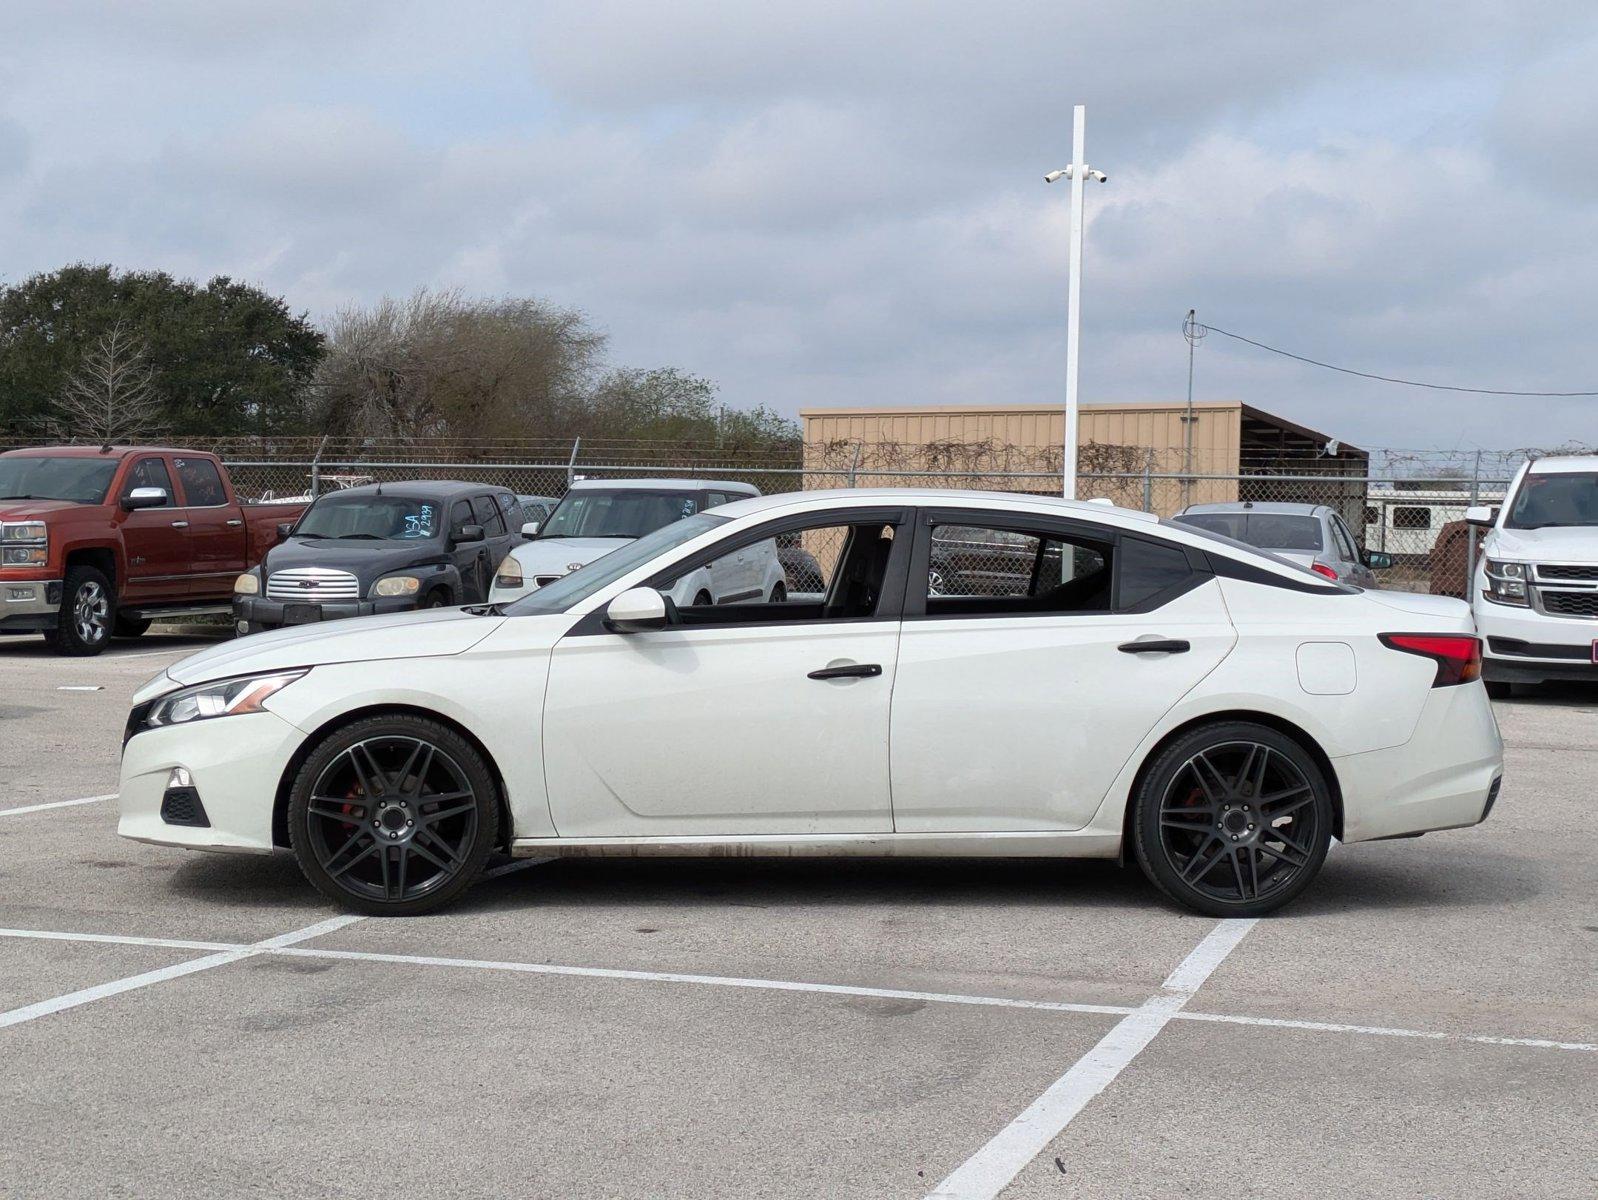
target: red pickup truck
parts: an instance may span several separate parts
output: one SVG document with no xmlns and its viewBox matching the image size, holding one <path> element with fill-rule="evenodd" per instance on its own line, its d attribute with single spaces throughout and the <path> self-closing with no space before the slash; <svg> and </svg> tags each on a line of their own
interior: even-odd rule
<svg viewBox="0 0 1598 1200">
<path fill-rule="evenodd" d="M 138 636 L 154 618 L 230 612 L 235 577 L 255 565 L 280 535 L 279 526 L 295 522 L 306 505 L 297 503 L 240 505 L 224 465 L 212 454 L 159 447 L 39 447 L 0 453 L 0 634 L 39 633 L 62 655 L 99 654 L 113 635 Z"/>
</svg>

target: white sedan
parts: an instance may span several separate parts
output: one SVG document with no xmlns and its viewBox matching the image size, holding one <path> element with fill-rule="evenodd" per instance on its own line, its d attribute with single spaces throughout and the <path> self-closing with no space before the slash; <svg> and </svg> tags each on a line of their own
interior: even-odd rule
<svg viewBox="0 0 1598 1200">
<path fill-rule="evenodd" d="M 1043 498 L 934 489 L 796 493 L 737 502 L 672 523 L 511 604 L 367 618 L 258 635 L 186 658 L 140 690 L 129 718 L 122 769 L 120 834 L 143 841 L 211 850 L 292 851 L 312 884 L 338 903 L 363 913 L 414 914 L 458 898 L 497 848 L 515 854 L 1133 856 L 1161 892 L 1192 909 L 1221 916 L 1267 913 L 1299 895 L 1319 870 L 1332 838 L 1355 842 L 1479 824 L 1499 794 L 1503 749 L 1480 677 L 1480 648 L 1465 604 L 1449 598 L 1355 590 L 1243 545 L 1133 511 Z M 805 600 L 678 606 L 669 596 L 681 576 L 771 538 L 812 555 L 825 590 Z M 950 545 L 1004 560 L 972 564 L 970 589 L 929 590 L 929 562 Z"/>
</svg>

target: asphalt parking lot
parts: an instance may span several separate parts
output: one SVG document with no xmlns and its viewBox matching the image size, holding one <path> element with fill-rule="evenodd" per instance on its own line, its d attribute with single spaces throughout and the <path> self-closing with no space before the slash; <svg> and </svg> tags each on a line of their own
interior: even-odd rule
<svg viewBox="0 0 1598 1200">
<path fill-rule="evenodd" d="M 1286 913 L 1256 922 L 1219 922 L 1170 910 L 1134 871 L 1093 863 L 578 860 L 513 866 L 443 915 L 405 920 L 353 919 L 325 906 L 286 857 L 236 858 L 158 849 L 118 840 L 114 797 L 121 728 L 135 686 L 203 642 L 152 635 L 90 660 L 53 658 L 36 638 L 0 640 L 0 1046 L 0 1192 L 13 1196 L 1057 1197 L 1570 1196 L 1598 1193 L 1598 845 L 1592 818 L 1598 771 L 1598 692 L 1546 689 L 1497 706 L 1507 746 L 1506 787 L 1491 820 L 1478 829 L 1334 850 L 1319 884 Z"/>
</svg>

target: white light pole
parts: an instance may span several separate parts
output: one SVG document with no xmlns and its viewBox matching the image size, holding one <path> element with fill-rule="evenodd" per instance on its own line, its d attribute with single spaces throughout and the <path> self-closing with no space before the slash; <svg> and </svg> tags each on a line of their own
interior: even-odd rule
<svg viewBox="0 0 1598 1200">
<path fill-rule="evenodd" d="M 1071 166 L 1048 173 L 1044 178 L 1048 184 L 1065 177 L 1071 181 L 1070 251 L 1069 256 L 1067 372 L 1062 471 L 1062 496 L 1074 500 L 1076 493 L 1078 424 L 1078 383 L 1081 277 L 1084 216 L 1083 185 L 1089 177 L 1103 184 L 1109 178 L 1101 171 L 1091 168 L 1084 160 L 1085 124 L 1085 105 L 1075 105 L 1073 119 L 1073 158 Z"/>
</svg>

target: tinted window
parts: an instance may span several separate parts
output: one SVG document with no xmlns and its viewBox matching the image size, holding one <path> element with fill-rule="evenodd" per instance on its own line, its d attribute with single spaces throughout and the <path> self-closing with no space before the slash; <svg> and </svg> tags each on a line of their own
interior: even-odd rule
<svg viewBox="0 0 1598 1200">
<path fill-rule="evenodd" d="M 1265 549 L 1305 552 L 1316 552 L 1324 549 L 1320 519 L 1316 517 L 1255 512 L 1240 510 L 1223 512 L 1187 513 L 1176 518 L 1180 523 Z"/>
<path fill-rule="evenodd" d="M 313 504 L 296 527 L 294 535 L 328 538 L 414 540 L 431 539 L 437 535 L 440 510 L 436 501 L 397 496 L 341 493 L 322 498 Z"/>
<path fill-rule="evenodd" d="M 978 615 L 1043 614 L 1077 611 L 1107 611 L 1110 605 L 1110 544 L 1070 540 L 1055 531 L 945 524 L 933 526 L 929 545 L 926 612 L 930 615 Z"/>
<path fill-rule="evenodd" d="M 211 461 L 204 459 L 179 459 L 174 460 L 183 488 L 185 505 L 192 507 L 212 507 L 226 504 L 226 493 L 216 467 Z"/>
<path fill-rule="evenodd" d="M 1505 524 L 1508 529 L 1530 529 L 1555 526 L 1598 526 L 1598 473 L 1528 474 L 1517 493 Z"/>
<path fill-rule="evenodd" d="M 118 460 L 77 457 L 45 457 L 20 456 L 0 459 L 0 499 L 46 499 L 98 504 L 102 501 L 118 466 Z"/>
<path fill-rule="evenodd" d="M 450 523 L 452 534 L 468 524 L 474 523 L 474 518 L 469 500 L 458 500 L 451 506 Z"/>
<path fill-rule="evenodd" d="M 505 525 L 497 506 L 489 496 L 477 496 L 472 500 L 478 523 L 483 526 L 488 536 L 503 536 L 506 531 Z"/>
<path fill-rule="evenodd" d="M 167 498 L 161 506 L 171 506 L 175 503 L 174 492 L 169 474 L 163 460 L 159 458 L 146 458 L 139 461 L 130 472 L 122 494 L 125 499 L 135 488 L 159 488 L 167 493 Z"/>
<path fill-rule="evenodd" d="M 692 491 L 652 490 L 641 488 L 574 489 L 562 499 L 540 531 L 540 537 L 635 538 L 695 514 L 699 508 L 698 494 Z"/>
<path fill-rule="evenodd" d="M 1185 550 L 1171 545 L 1130 537 L 1123 539 L 1119 549 L 1119 584 L 1118 607 L 1124 609 L 1134 608 L 1188 582 L 1192 574 Z"/>
</svg>

